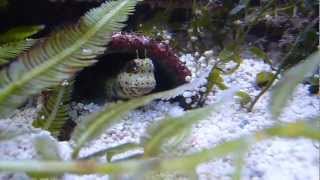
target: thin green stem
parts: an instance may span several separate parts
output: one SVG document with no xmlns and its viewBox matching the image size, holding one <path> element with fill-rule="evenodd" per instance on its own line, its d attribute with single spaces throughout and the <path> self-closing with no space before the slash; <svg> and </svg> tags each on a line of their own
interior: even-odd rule
<svg viewBox="0 0 320 180">
<path fill-rule="evenodd" d="M 249 107 L 248 108 L 248 112 L 252 112 L 253 108 L 258 101 L 269 89 L 274 83 L 275 80 L 277 79 L 281 72 L 281 69 L 279 68 L 276 73 L 272 78 L 262 90 L 254 99 L 251 103 Z"/>
<path fill-rule="evenodd" d="M 279 64 L 280 64 L 274 76 L 273 77 L 263 89 L 254 99 L 248 108 L 248 111 L 251 112 L 258 101 L 270 88 L 281 73 L 281 72 L 287 68 L 285 64 L 289 59 L 291 55 L 295 50 L 298 44 L 301 40 L 302 36 L 307 32 L 317 23 L 318 19 L 319 18 L 315 18 L 303 31 L 301 31 L 295 40 L 294 44 L 291 47 L 288 53 L 281 59 Z"/>
<path fill-rule="evenodd" d="M 70 161 L 66 162 L 60 161 L 47 161 L 25 160 L 16 161 L 8 160 L 2 160 L 0 163 L 0 171 L 17 172 L 38 173 L 61 174 L 66 172 L 78 174 L 84 174 L 95 173 L 108 174 L 124 172 L 124 171 L 129 172 L 134 171 L 138 167 L 136 163 L 126 162 L 125 164 L 121 163 L 116 164 L 103 164 L 97 163 L 93 161 Z"/>
<path fill-rule="evenodd" d="M 235 168 L 232 179 L 235 180 L 241 180 L 242 175 L 242 171 L 245 164 L 245 159 L 247 151 L 248 153 L 249 147 L 249 143 L 245 144 L 244 143 L 242 147 L 238 149 L 238 151 L 234 153 L 234 164 Z"/>
<path fill-rule="evenodd" d="M 292 123 L 278 124 L 274 126 L 260 131 L 252 135 L 243 137 L 218 145 L 213 148 L 189 155 L 181 157 L 160 159 L 156 158 L 151 158 L 144 160 L 132 160 L 115 163 L 98 163 L 94 161 L 69 161 L 65 162 L 61 161 L 42 161 L 30 160 L 24 161 L 0 160 L 0 171 L 11 172 L 43 173 L 56 174 L 70 173 L 81 174 L 97 173 L 102 174 L 118 174 L 125 173 L 127 174 L 136 172 L 141 173 L 145 173 L 150 170 L 167 171 L 184 171 L 184 172 L 192 170 L 200 163 L 220 158 L 229 154 L 238 152 L 239 148 L 248 147 L 252 144 L 275 137 L 283 137 L 292 138 L 303 137 L 315 140 L 320 141 L 320 133 L 315 124 L 320 123 L 320 117 L 318 117 L 313 120 L 307 122 L 301 121 L 294 122 Z"/>
</svg>

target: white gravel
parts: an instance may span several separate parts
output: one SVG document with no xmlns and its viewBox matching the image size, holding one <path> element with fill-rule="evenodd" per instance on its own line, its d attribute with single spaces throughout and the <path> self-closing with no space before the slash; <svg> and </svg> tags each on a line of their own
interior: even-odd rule
<svg viewBox="0 0 320 180">
<path fill-rule="evenodd" d="M 252 147 L 246 157 L 246 164 L 242 175 L 244 179 L 263 180 L 283 179 L 294 180 L 315 180 L 319 179 L 319 144 L 306 139 L 291 139 L 276 138 L 256 144 Z M 192 127 L 191 134 L 180 147 L 186 153 L 196 152 L 202 149 L 209 148 L 226 141 L 232 139 L 249 134 L 263 128 L 268 127 L 275 123 L 268 111 L 268 104 L 270 93 L 266 93 L 255 106 L 253 112 L 249 113 L 242 107 L 238 101 L 227 103 L 217 112 Z M 81 151 L 80 155 L 84 156 L 114 145 L 130 142 L 136 143 L 140 141 L 140 137 L 144 135 L 147 127 L 156 122 L 161 120 L 167 116 L 178 116 L 184 113 L 184 110 L 176 104 L 160 101 L 156 101 L 142 108 L 136 110 L 132 112 L 125 118 L 108 130 L 99 138 L 91 143 Z M 34 131 L 27 135 L 20 136 L 11 141 L 0 141 L 0 155 L 1 159 L 27 159 L 36 158 L 36 154 L 32 146 L 32 140 L 35 136 L 48 133 L 31 128 L 31 122 L 34 118 L 36 113 L 35 109 L 27 109 L 16 113 L 16 115 L 10 119 L 0 120 L 0 127 L 8 127 Z M 280 121 L 290 122 L 300 118 L 314 116 L 319 114 L 320 98 L 309 94 L 306 85 L 299 85 L 292 99 L 281 116 Z M 246 92 L 252 96 L 257 94 L 260 90 L 255 84 L 255 75 L 263 70 L 270 70 L 269 66 L 261 61 L 253 59 L 245 59 L 238 71 L 230 76 L 224 78 L 228 87 L 236 87 Z M 202 164 L 197 169 L 198 178 L 204 180 L 215 179 L 231 179 L 231 175 L 234 169 L 233 164 L 232 157 L 229 156 L 219 160 Z M 182 57 L 183 62 L 195 69 L 192 78 L 207 65 L 214 61 L 213 52 L 207 52 L 203 56 L 199 57 L 203 65 L 194 67 L 198 60 L 190 54 Z M 99 109 L 99 106 L 92 104 L 85 105 L 81 104 L 76 104 L 74 109 L 73 116 L 78 122 L 82 119 L 77 117 Z M 65 159 L 69 159 L 72 150 L 68 142 L 59 142 L 59 146 L 61 151 L 61 156 Z M 87 176 L 65 175 L 63 179 L 107 179 L 107 176 L 97 176 L 93 175 Z M 218 100 L 222 92 L 216 89 L 209 96 L 206 103 L 211 104 Z M 1 173 L 0 179 L 16 179 L 17 176 L 27 178 L 22 174 L 17 174 Z M 188 98 L 191 94 L 188 92 L 183 95 Z M 106 161 L 102 157 L 101 161 Z"/>
</svg>

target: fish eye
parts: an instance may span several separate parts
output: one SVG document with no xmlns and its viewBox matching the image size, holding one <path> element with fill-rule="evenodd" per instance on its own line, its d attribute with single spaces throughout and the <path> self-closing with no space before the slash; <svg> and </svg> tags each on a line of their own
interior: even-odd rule
<svg viewBox="0 0 320 180">
<path fill-rule="evenodd" d="M 133 61 L 132 61 L 128 63 L 126 70 L 127 73 L 137 73 L 138 72 L 137 63 L 136 63 Z"/>
</svg>

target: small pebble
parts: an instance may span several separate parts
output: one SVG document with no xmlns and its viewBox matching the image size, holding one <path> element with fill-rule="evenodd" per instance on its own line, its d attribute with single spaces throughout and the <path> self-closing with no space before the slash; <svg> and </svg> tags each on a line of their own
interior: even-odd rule
<svg viewBox="0 0 320 180">
<path fill-rule="evenodd" d="M 197 106 L 197 104 L 192 104 L 191 106 L 192 108 L 196 108 Z"/>
<path fill-rule="evenodd" d="M 174 107 L 172 108 L 168 111 L 168 114 L 173 117 L 177 117 L 183 115 L 184 114 L 184 110 L 182 108 L 178 107 Z"/>
<path fill-rule="evenodd" d="M 191 81 L 191 76 L 186 76 L 185 79 L 188 83 L 189 82 Z"/>
<path fill-rule="evenodd" d="M 207 90 L 207 88 L 205 87 L 201 87 L 200 90 L 202 92 L 206 92 Z"/>
<path fill-rule="evenodd" d="M 61 84 L 63 86 L 68 86 L 69 84 L 68 80 L 63 80 Z"/>
<path fill-rule="evenodd" d="M 206 56 L 208 58 L 212 57 L 214 53 L 213 54 L 213 50 L 209 50 L 204 52 L 204 56 Z"/>
<path fill-rule="evenodd" d="M 191 104 L 192 103 L 192 99 L 190 98 L 186 98 L 185 101 L 187 104 Z"/>
<path fill-rule="evenodd" d="M 207 65 L 208 64 L 202 63 L 199 65 L 203 68 L 205 68 Z"/>
<path fill-rule="evenodd" d="M 197 95 L 198 92 L 196 91 L 192 91 L 192 95 L 194 96 Z"/>
<path fill-rule="evenodd" d="M 206 61 L 206 57 L 202 56 L 201 56 L 198 61 L 201 63 L 207 62 Z"/>
<path fill-rule="evenodd" d="M 192 40 L 193 42 L 198 40 L 198 37 L 194 36 L 191 36 L 190 40 L 191 38 L 191 42 Z"/>
<path fill-rule="evenodd" d="M 192 95 L 193 94 L 189 91 L 185 91 L 183 94 L 183 97 L 188 98 L 190 98 Z"/>
</svg>

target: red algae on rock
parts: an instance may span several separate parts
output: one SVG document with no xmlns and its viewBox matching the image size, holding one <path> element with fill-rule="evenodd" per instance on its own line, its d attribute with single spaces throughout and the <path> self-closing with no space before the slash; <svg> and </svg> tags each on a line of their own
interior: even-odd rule
<svg viewBox="0 0 320 180">
<path fill-rule="evenodd" d="M 128 33 L 120 32 L 116 33 L 112 36 L 112 40 L 109 45 L 107 53 L 134 53 L 138 50 L 142 55 L 146 50 L 147 56 L 160 66 L 163 70 L 173 78 L 176 86 L 186 83 L 186 77 L 191 76 L 191 72 L 189 70 L 179 59 L 176 55 L 173 49 L 168 45 L 160 41 L 154 40 L 146 36 L 133 33 Z"/>
</svg>

